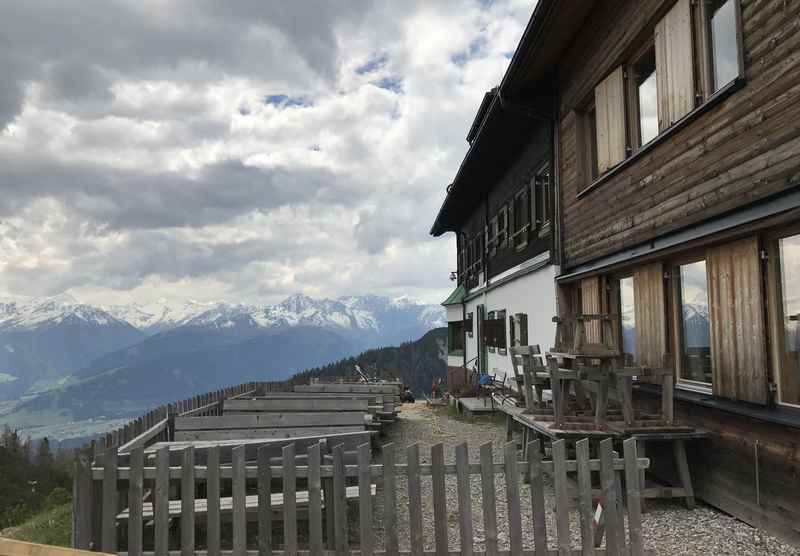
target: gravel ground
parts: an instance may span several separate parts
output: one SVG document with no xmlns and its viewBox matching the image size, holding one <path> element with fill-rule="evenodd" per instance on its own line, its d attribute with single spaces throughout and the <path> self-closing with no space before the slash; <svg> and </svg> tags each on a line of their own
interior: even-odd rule
<svg viewBox="0 0 800 556">
<path fill-rule="evenodd" d="M 800 554 L 800 548 L 788 545 L 727 515 L 701 504 L 693 511 L 688 511 L 680 501 L 650 500 L 643 521 L 645 546 L 656 554 L 673 555 L 767 555 Z M 503 421 L 483 416 L 472 421 L 451 417 L 445 409 L 434 410 L 422 403 L 404 405 L 400 416 L 381 443 L 394 442 L 400 463 L 405 463 L 405 447 L 419 443 L 422 463 L 430 463 L 430 447 L 441 442 L 444 446 L 446 463 L 454 463 L 454 446 L 466 441 L 469 445 L 470 461 L 478 461 L 480 444 L 492 442 L 496 461 L 501 461 L 505 434 Z M 457 550 L 459 543 L 456 485 L 454 476 L 447 476 L 446 486 L 449 529 L 451 550 Z M 426 550 L 433 550 L 433 506 L 430 477 L 422 480 L 423 525 Z M 408 523 L 407 502 L 407 484 L 404 477 L 398 477 L 398 528 L 401 550 L 408 550 Z M 496 485 L 498 533 L 501 549 L 508 549 L 508 531 L 506 515 L 506 495 L 502 477 L 498 475 Z M 471 483 L 473 499 L 473 528 L 477 549 L 483 550 L 483 538 L 480 479 L 476 476 Z M 521 485 L 521 492 L 524 548 L 534 548 L 531 522 L 530 493 L 527 485 Z M 374 500 L 374 525 L 377 547 L 383 547 L 383 520 L 382 493 L 380 485 L 378 495 Z M 545 502 L 548 509 L 547 524 L 551 548 L 555 548 L 554 498 L 551 484 L 546 482 Z M 574 548 L 581 546 L 577 512 L 570 513 Z M 351 530 L 353 543 L 358 543 L 358 529 Z M 351 523 L 358 524 L 356 510 Z"/>
</svg>

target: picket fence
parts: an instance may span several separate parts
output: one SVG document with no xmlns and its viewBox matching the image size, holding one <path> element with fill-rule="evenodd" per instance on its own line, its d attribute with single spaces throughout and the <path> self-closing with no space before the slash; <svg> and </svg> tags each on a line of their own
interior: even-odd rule
<svg viewBox="0 0 800 556">
<path fill-rule="evenodd" d="M 496 555 L 643 554 L 639 471 L 648 467 L 649 460 L 637 457 L 635 440 L 625 441 L 623 458 L 614 453 L 611 439 L 599 442 L 597 459 L 590 459 L 588 439 L 575 444 L 575 459 L 568 460 L 564 440 L 552 443 L 552 460 L 543 461 L 537 443 L 528 445 L 528 461 L 520 461 L 516 443 L 504 445 L 503 462 L 495 462 L 491 442 L 480 446 L 480 461 L 470 462 L 466 442 L 455 447 L 455 464 L 445 464 L 443 445 L 432 446 L 429 463 L 421 463 L 418 444 L 406 448 L 406 463 L 397 463 L 395 446 L 383 445 L 380 464 L 371 462 L 370 444 L 361 445 L 351 459 L 340 445 L 333 449 L 332 460 L 321 456 L 319 443 L 308 448 L 308 466 L 296 466 L 295 444 L 284 447 L 278 462 L 264 449 L 258 450 L 258 461 L 246 462 L 244 445 L 233 448 L 230 464 L 220 464 L 219 447 L 209 448 L 202 465 L 196 465 L 193 447 L 183 450 L 183 465 L 170 467 L 168 448 L 159 448 L 153 457 L 139 446 L 122 459 L 111 450 L 99 465 L 80 458 L 77 464 L 75 546 L 130 556 L 146 556 L 326 554 Z M 603 501 L 605 548 L 596 548 L 593 495 Z M 448 520 L 446 479 L 455 475 L 458 523 Z M 521 481 L 528 481 L 532 519 L 522 519 Z M 570 509 L 576 509 L 580 531 L 580 546 L 573 548 Z M 545 503 L 545 475 L 551 477 L 556 501 L 552 510 Z M 554 547 L 548 547 L 547 512 L 555 517 Z M 422 505 L 423 483 L 430 486 L 432 516 Z M 505 504 L 503 528 L 509 535 L 498 536 L 498 503 Z M 473 513 L 482 513 L 480 535 L 475 535 Z M 398 503 L 398 478 L 404 478 L 403 504 Z M 401 508 L 409 520 L 401 531 L 397 519 Z M 471 490 L 472 477 L 479 477 L 481 496 Z M 423 524 L 433 524 L 433 539 L 425 538 Z M 498 497 L 496 484 L 505 484 L 505 501 Z M 383 541 L 378 547 L 376 530 L 382 531 Z M 248 535 L 248 511 L 254 522 Z M 348 522 L 348 499 L 353 505 Z M 373 511 L 381 501 L 381 512 Z"/>
</svg>

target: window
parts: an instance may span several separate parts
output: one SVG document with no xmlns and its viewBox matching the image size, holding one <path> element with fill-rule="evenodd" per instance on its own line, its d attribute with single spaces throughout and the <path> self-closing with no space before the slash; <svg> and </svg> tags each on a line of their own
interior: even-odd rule
<svg viewBox="0 0 800 556">
<path fill-rule="evenodd" d="M 506 332 L 505 328 L 506 310 L 494 311 L 489 312 L 483 328 L 484 332 L 484 340 L 489 352 L 494 353 L 496 349 L 501 354 L 506 354 Z"/>
<path fill-rule="evenodd" d="M 465 326 L 467 334 L 470 338 L 474 336 L 473 312 L 469 312 L 466 317 Z"/>
<path fill-rule="evenodd" d="M 621 331 L 621 342 L 623 353 L 632 357 L 634 361 L 638 360 L 636 345 L 636 323 L 634 293 L 634 279 L 632 275 L 619 280 L 620 323 Z"/>
<path fill-rule="evenodd" d="M 550 171 L 549 164 L 539 170 L 534 178 L 532 195 L 533 201 L 532 205 L 533 223 L 534 227 L 538 227 L 540 235 L 548 232 L 548 227 L 550 223 L 550 194 L 551 190 Z"/>
<path fill-rule="evenodd" d="M 780 292 L 781 296 L 780 311 L 780 330 L 783 336 L 778 339 L 780 347 L 780 366 L 778 372 L 778 388 L 779 400 L 783 403 L 795 405 L 800 405 L 800 234 L 783 238 L 778 241 L 778 250 L 780 265 Z"/>
<path fill-rule="evenodd" d="M 740 73 L 736 14 L 737 6 L 735 0 L 716 0 L 711 3 L 709 14 L 709 23 L 711 66 L 713 73 L 713 91 L 715 92 L 738 77 Z"/>
<path fill-rule="evenodd" d="M 636 137 L 638 146 L 645 145 L 658 135 L 658 112 L 655 48 L 651 45 L 648 49 L 633 65 L 631 69 L 631 77 L 635 88 L 636 130 L 632 135 Z"/>
<path fill-rule="evenodd" d="M 463 354 L 465 341 L 464 340 L 464 321 L 453 321 L 448 323 L 448 355 L 459 355 Z"/>
<path fill-rule="evenodd" d="M 678 266 L 680 316 L 680 352 L 681 361 L 678 380 L 702 386 L 710 386 L 712 382 L 711 353 L 709 318 L 709 294 L 705 259 Z"/>
<path fill-rule="evenodd" d="M 527 315 L 523 313 L 518 313 L 509 317 L 509 325 L 510 347 L 528 345 L 528 328 Z"/>
<path fill-rule="evenodd" d="M 508 209 L 506 205 L 503 205 L 498 212 L 497 219 L 497 248 L 502 250 L 506 248 L 508 244 Z"/>
<path fill-rule="evenodd" d="M 525 248 L 528 242 L 528 237 L 531 224 L 529 209 L 529 194 L 527 188 L 524 188 L 514 196 L 511 208 L 512 237 L 511 235 L 512 244 L 517 250 L 521 250 Z"/>
<path fill-rule="evenodd" d="M 487 227 L 486 236 L 485 240 L 487 249 L 487 253 L 490 258 L 495 256 L 497 249 L 498 227 L 498 217 L 496 216 L 491 218 Z"/>
</svg>

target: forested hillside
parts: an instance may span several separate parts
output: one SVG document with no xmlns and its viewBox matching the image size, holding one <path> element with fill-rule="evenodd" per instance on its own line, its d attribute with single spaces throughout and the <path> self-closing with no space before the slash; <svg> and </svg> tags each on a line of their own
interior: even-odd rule
<svg viewBox="0 0 800 556">
<path fill-rule="evenodd" d="M 371 376 L 386 379 L 399 378 L 416 393 L 430 390 L 431 383 L 435 378 L 446 377 L 446 350 L 447 328 L 437 328 L 428 332 L 418 340 L 404 343 L 399 346 L 374 349 L 363 352 L 357 356 L 346 358 L 331 364 L 307 370 L 294 376 L 292 383 L 306 383 L 312 377 L 336 377 L 355 376 L 354 367 L 357 363 L 362 370 Z"/>
</svg>

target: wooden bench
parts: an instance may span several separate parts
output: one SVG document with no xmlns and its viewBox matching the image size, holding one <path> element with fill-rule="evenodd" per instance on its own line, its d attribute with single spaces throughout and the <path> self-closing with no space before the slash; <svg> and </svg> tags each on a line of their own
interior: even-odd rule
<svg viewBox="0 0 800 556">
<path fill-rule="evenodd" d="M 225 440 L 271 438 L 288 438 L 304 436 L 323 436 L 340 433 L 364 431 L 372 421 L 370 417 L 359 412 L 318 412 L 306 414 L 305 413 L 278 413 L 229 415 L 206 417 L 176 417 L 175 422 L 175 440 Z"/>
</svg>

